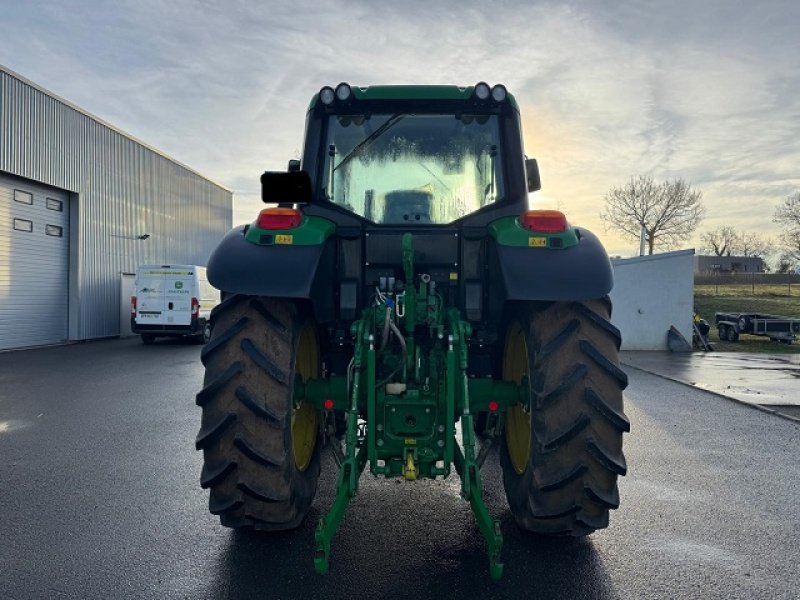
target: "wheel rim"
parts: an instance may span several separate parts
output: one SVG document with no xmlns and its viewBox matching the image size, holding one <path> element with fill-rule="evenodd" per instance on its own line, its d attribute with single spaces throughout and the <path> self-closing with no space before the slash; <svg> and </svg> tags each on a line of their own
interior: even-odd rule
<svg viewBox="0 0 800 600">
<path fill-rule="evenodd" d="M 313 457 L 317 439 L 317 432 L 319 421 L 318 412 L 310 402 L 300 401 L 299 405 L 295 405 L 292 414 L 292 442 L 295 465 L 299 471 L 305 471 L 310 464 Z M 296 352 L 295 372 L 304 382 L 319 375 L 319 351 L 316 330 L 311 322 L 307 322 L 301 331 Z"/>
<path fill-rule="evenodd" d="M 524 406 L 517 404 L 509 408 L 505 417 L 505 439 L 510 461 L 517 474 L 521 475 L 527 467 L 531 441 L 531 419 L 529 410 Z M 503 362 L 503 381 L 513 381 L 519 385 L 525 377 L 529 377 L 529 360 L 526 336 L 519 322 L 514 321 L 509 326 L 504 349 Z"/>
</svg>

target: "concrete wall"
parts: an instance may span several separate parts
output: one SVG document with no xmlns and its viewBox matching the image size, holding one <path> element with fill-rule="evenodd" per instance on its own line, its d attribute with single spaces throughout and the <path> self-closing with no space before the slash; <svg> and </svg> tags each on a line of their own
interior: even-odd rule
<svg viewBox="0 0 800 600">
<path fill-rule="evenodd" d="M 667 332 L 673 324 L 687 340 L 691 342 L 693 307 L 693 284 L 694 250 L 690 249 L 648 256 L 611 260 L 614 271 L 614 288 L 611 294 L 613 305 L 612 322 L 622 331 L 622 350 L 667 350 Z"/>
</svg>

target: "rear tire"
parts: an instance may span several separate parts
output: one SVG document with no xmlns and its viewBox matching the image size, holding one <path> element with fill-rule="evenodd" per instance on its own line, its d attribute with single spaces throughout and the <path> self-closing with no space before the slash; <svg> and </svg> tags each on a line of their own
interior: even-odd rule
<svg viewBox="0 0 800 600">
<path fill-rule="evenodd" d="M 749 316 L 741 316 L 738 320 L 739 331 L 743 333 L 749 331 L 751 321 Z"/>
<path fill-rule="evenodd" d="M 626 462 L 622 450 L 623 433 L 631 429 L 623 410 L 622 390 L 627 386 L 627 375 L 618 367 L 619 331 L 610 322 L 611 304 L 607 298 L 579 303 L 557 302 L 538 312 L 525 307 L 512 317 L 506 329 L 502 378 L 520 383 L 528 379 L 530 407 L 514 406 L 504 417 L 505 443 L 501 443 L 501 464 L 508 503 L 517 523 L 522 529 L 540 534 L 582 536 L 609 525 L 609 510 L 619 506 L 617 477 L 626 473 Z"/>
<path fill-rule="evenodd" d="M 210 320 L 207 320 L 203 325 L 202 333 L 195 337 L 198 344 L 207 344 L 211 340 L 212 332 L 212 328 Z"/>
<path fill-rule="evenodd" d="M 735 342 L 739 339 L 739 334 L 734 326 L 727 326 L 726 336 L 726 340 L 730 342 Z"/>
<path fill-rule="evenodd" d="M 311 506 L 316 492 L 320 469 L 320 440 L 319 413 L 311 404 L 294 404 L 293 391 L 296 374 L 305 379 L 319 376 L 319 349 L 315 325 L 291 300 L 233 295 L 213 310 L 212 317 L 213 327 L 211 340 L 200 352 L 206 371 L 203 388 L 197 395 L 196 402 L 202 409 L 202 425 L 196 441 L 197 450 L 203 450 L 204 464 L 201 475 L 201 487 L 210 489 L 209 511 L 219 516 L 223 526 L 271 531 L 291 529 L 299 526 Z"/>
</svg>

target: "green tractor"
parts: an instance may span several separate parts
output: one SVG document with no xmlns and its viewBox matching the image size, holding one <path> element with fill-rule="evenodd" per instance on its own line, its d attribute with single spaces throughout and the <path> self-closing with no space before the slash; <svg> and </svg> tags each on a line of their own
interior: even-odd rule
<svg viewBox="0 0 800 600">
<path fill-rule="evenodd" d="M 308 513 L 317 491 L 322 449 L 329 446 L 339 465 L 336 499 L 316 529 L 315 569 L 322 574 L 328 571 L 331 542 L 367 465 L 372 475 L 409 481 L 450 476 L 454 468 L 488 547 L 490 575 L 500 578 L 502 536 L 483 499 L 481 467 L 493 442 L 497 442 L 509 507 L 518 525 L 526 531 L 549 535 L 584 536 L 608 525 L 609 510 L 619 507 L 617 477 L 627 472 L 621 441 L 629 426 L 621 397 L 628 380 L 618 363 L 620 332 L 610 323 L 612 272 L 605 249 L 591 231 L 571 226 L 559 211 L 528 210 L 528 193 L 540 189 L 537 162 L 524 157 L 518 104 L 504 86 L 479 83 L 474 86 L 324 86 L 309 104 L 302 161 L 290 161 L 288 171 L 261 176 L 263 201 L 270 204 L 252 224 L 231 230 L 212 254 L 207 270 L 210 282 L 224 293 L 212 316 L 213 336 L 201 353 L 206 375 L 196 403 L 202 407 L 202 425 L 195 444 L 205 455 L 200 485 L 210 490 L 209 510 L 227 527 L 272 531 L 296 528 Z"/>
</svg>

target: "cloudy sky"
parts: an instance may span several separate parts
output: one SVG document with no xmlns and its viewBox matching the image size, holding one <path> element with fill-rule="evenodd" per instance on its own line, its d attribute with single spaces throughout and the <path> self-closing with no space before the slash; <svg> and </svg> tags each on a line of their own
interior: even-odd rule
<svg viewBox="0 0 800 600">
<path fill-rule="evenodd" d="M 697 234 L 724 225 L 773 236 L 778 231 L 771 218 L 775 207 L 800 187 L 800 3 L 793 0 L 752 2 L 710 0 L 537 2 L 442 0 L 390 2 L 329 0 L 274 2 L 179 0 L 60 1 L 0 0 L 0 63 L 235 191 L 234 224 L 252 220 L 260 207 L 258 177 L 263 170 L 285 168 L 288 159 L 299 155 L 307 101 L 323 85 L 345 81 L 360 85 L 402 83 L 504 83 L 516 96 L 522 108 L 527 154 L 539 158 L 544 190 L 532 196 L 534 206 L 561 208 L 573 223 L 596 231 L 611 254 L 633 255 L 639 246 L 605 229 L 599 218 L 605 192 L 636 174 L 648 174 L 659 180 L 682 177 L 702 192 L 707 214 Z"/>
</svg>

